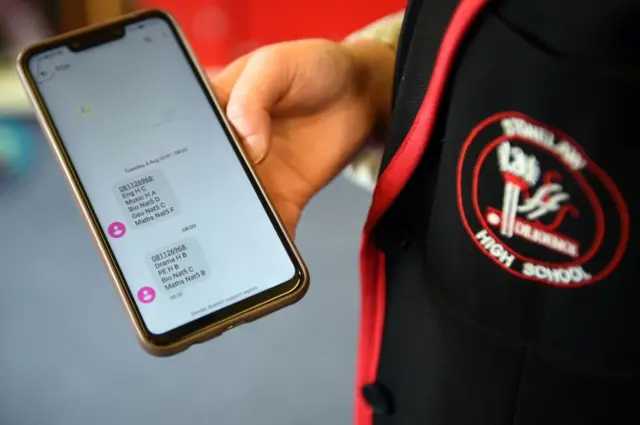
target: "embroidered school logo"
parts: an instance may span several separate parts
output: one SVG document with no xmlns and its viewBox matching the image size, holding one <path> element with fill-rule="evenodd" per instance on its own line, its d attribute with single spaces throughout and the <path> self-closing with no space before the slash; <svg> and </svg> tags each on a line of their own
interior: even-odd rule
<svg viewBox="0 0 640 425">
<path fill-rule="evenodd" d="M 614 182 L 586 155 L 581 147 L 567 135 L 547 127 L 519 113 L 501 113 L 486 120 L 474 129 L 462 147 L 457 172 L 458 205 L 464 226 L 478 248 L 494 262 L 511 273 L 521 278 L 561 287 L 578 287 L 597 282 L 609 274 L 618 264 L 626 248 L 629 228 L 629 218 L 626 205 Z"/>
</svg>

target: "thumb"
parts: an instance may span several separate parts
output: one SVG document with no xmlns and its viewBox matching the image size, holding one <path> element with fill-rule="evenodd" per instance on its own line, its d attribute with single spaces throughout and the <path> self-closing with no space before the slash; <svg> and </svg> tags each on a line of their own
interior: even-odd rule
<svg viewBox="0 0 640 425">
<path fill-rule="evenodd" d="M 275 45 L 262 48 L 251 55 L 236 82 L 230 94 L 226 112 L 229 120 L 243 141 L 245 148 L 253 163 L 260 163 L 268 153 L 271 135 L 271 117 L 270 113 L 274 104 L 278 102 L 288 91 L 292 82 L 291 62 L 287 61 L 280 52 L 280 46 Z"/>
</svg>

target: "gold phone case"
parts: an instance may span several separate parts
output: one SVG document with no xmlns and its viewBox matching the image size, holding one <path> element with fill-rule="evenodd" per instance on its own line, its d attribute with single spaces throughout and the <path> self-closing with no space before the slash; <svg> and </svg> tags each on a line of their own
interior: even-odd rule
<svg viewBox="0 0 640 425">
<path fill-rule="evenodd" d="M 270 211 L 274 223 L 281 236 L 282 243 L 287 245 L 295 260 L 298 273 L 296 285 L 284 292 L 189 334 L 167 345 L 159 345 L 153 342 L 147 332 L 130 291 L 110 249 L 106 238 L 96 218 L 54 125 L 29 71 L 28 60 L 34 52 L 54 47 L 85 34 L 118 24 L 126 25 L 148 17 L 160 16 L 170 22 L 188 54 L 188 59 L 194 64 L 200 79 L 206 83 L 206 74 L 195 58 L 192 49 L 174 18 L 166 12 L 159 10 L 145 10 L 126 15 L 117 19 L 64 34 L 33 45 L 24 50 L 17 59 L 18 73 L 36 111 L 38 119 L 61 166 L 100 253 L 102 258 L 135 329 L 137 337 L 143 348 L 152 355 L 161 356 L 173 355 L 185 350 L 192 345 L 215 337 L 241 324 L 255 320 L 298 301 L 305 295 L 309 285 L 309 275 L 305 264 L 263 188 L 236 136 L 211 89 L 207 93 L 215 106 L 219 110 L 232 141 L 239 148 L 241 159 L 250 171 L 250 178 L 254 179 L 259 191 Z"/>
</svg>

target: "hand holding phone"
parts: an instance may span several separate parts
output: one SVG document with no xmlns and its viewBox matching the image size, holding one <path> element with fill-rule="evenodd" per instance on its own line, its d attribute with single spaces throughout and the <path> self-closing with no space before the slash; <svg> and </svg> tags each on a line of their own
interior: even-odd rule
<svg viewBox="0 0 640 425">
<path fill-rule="evenodd" d="M 38 111 L 41 120 L 144 348 L 156 355 L 172 354 L 299 300 L 308 288 L 308 273 L 301 258 L 238 143 L 173 19 L 160 11 L 147 11 L 41 43 L 26 50 L 19 59 L 20 74 Z"/>
<path fill-rule="evenodd" d="M 383 131 L 388 118 L 395 59 L 394 52 L 386 44 L 370 40 L 345 43 L 338 43 L 327 40 L 312 39 L 281 43 L 264 47 L 235 61 L 212 79 L 214 89 L 221 105 L 226 109 L 228 118 L 244 141 L 244 145 L 253 161 L 259 163 L 256 169 L 266 189 L 289 231 L 293 235 L 301 211 L 310 199 L 340 172 L 361 148 L 364 141 L 370 138 L 376 128 Z"/>
</svg>

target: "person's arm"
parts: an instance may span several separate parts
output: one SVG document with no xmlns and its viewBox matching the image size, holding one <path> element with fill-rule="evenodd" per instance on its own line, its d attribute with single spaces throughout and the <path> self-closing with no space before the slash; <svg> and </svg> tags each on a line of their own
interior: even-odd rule
<svg viewBox="0 0 640 425">
<path fill-rule="evenodd" d="M 373 46 L 367 44 L 373 41 L 383 44 L 390 49 L 394 57 L 396 52 L 401 27 L 404 16 L 404 10 L 383 18 L 354 33 L 345 39 L 345 43 L 349 44 L 351 49 L 367 61 L 369 61 L 370 68 L 377 71 L 372 85 L 373 95 L 377 97 L 376 104 L 380 106 L 379 119 L 382 132 L 378 131 L 372 135 L 371 139 L 363 147 L 353 160 L 346 168 L 344 173 L 348 179 L 367 189 L 372 190 L 375 186 L 379 172 L 383 149 L 383 134 L 387 126 L 390 117 L 394 61 L 379 54 L 368 54 L 369 50 L 373 50 Z"/>
</svg>

